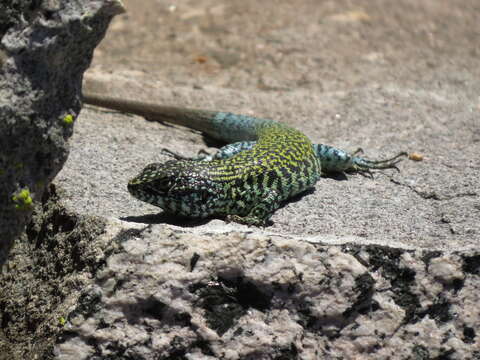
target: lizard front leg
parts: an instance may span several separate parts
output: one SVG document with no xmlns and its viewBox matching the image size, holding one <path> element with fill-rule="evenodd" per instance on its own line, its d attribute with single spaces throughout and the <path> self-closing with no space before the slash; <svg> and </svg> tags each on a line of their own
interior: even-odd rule
<svg viewBox="0 0 480 360">
<path fill-rule="evenodd" d="M 250 150 L 256 145 L 256 141 L 245 141 L 241 142 L 237 142 L 226 145 L 220 148 L 216 153 L 212 155 L 208 154 L 203 150 L 199 152 L 198 156 L 194 157 L 186 157 L 174 152 L 167 149 L 162 149 L 162 153 L 178 160 L 206 161 L 219 160 L 224 160 L 230 158 L 239 153 L 243 151 Z"/>
<path fill-rule="evenodd" d="M 247 225 L 260 226 L 266 226 L 273 213 L 279 208 L 281 203 L 282 199 L 278 191 L 271 189 L 260 198 L 253 206 L 250 210 L 247 215 L 243 216 L 237 215 L 228 215 L 225 220 L 243 224 Z"/>
</svg>

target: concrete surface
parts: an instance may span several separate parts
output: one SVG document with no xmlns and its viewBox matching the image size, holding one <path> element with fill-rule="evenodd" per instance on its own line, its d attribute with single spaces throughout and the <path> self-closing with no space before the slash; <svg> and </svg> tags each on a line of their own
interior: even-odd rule
<svg viewBox="0 0 480 360">
<path fill-rule="evenodd" d="M 278 119 L 305 131 L 314 142 L 321 142 L 351 150 L 361 147 L 370 158 L 388 157 L 401 151 L 420 152 L 425 158 L 423 162 L 402 161 L 400 174 L 393 170 L 376 172 L 373 180 L 357 174 L 320 179 L 313 192 L 288 203 L 272 217 L 273 225 L 264 230 L 269 233 L 288 234 L 323 243 L 354 242 L 360 244 L 379 244 L 397 247 L 443 250 L 459 250 L 477 247 L 480 232 L 479 183 L 477 156 L 480 150 L 475 131 L 477 121 L 474 101 L 450 99 L 447 93 L 413 88 L 399 88 L 392 85 L 355 88 L 349 91 L 310 93 L 304 90 L 275 93 L 252 93 L 229 89 L 207 88 L 143 88 L 144 80 L 132 80 L 133 76 L 119 76 L 98 74 L 85 88 L 105 92 L 100 83 L 108 83 L 115 95 L 201 108 L 226 110 Z M 69 189 L 69 203 L 83 213 L 114 217 L 135 222 L 162 223 L 172 221 L 158 215 L 162 210 L 133 199 L 126 191 L 126 182 L 149 163 L 166 160 L 159 150 L 164 147 L 191 156 L 207 146 L 200 135 L 186 129 L 181 129 L 99 109 L 84 109 L 76 125 L 71 157 L 56 182 Z M 212 221 L 195 225 L 195 231 L 207 232 L 225 225 L 222 221 Z M 248 230 L 244 225 L 231 224 L 230 228 Z"/>
</svg>

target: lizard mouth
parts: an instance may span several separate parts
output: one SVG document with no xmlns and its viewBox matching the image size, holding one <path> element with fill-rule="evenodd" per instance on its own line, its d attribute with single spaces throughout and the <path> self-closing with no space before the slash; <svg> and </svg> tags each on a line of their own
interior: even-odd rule
<svg viewBox="0 0 480 360">
<path fill-rule="evenodd" d="M 141 199 L 146 199 L 152 197 L 152 196 L 157 197 L 162 197 L 166 195 L 167 193 L 166 191 L 153 187 L 146 186 L 145 184 L 140 183 L 136 183 L 132 181 L 128 183 L 127 188 L 129 193 L 135 197 Z"/>
<path fill-rule="evenodd" d="M 158 189 L 150 188 L 146 190 L 145 189 L 144 193 L 154 197 L 157 199 L 166 197 L 168 193 L 164 191 Z"/>
</svg>

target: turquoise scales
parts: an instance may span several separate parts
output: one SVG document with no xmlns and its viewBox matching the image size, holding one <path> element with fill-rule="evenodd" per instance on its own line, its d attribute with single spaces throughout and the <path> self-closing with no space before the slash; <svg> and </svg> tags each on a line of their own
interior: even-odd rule
<svg viewBox="0 0 480 360">
<path fill-rule="evenodd" d="M 128 182 L 128 190 L 134 197 L 151 204 L 158 206 L 168 213 L 192 218 L 225 217 L 229 220 L 252 225 L 265 225 L 273 213 L 283 201 L 312 187 L 319 180 L 321 172 L 366 171 L 373 169 L 396 168 L 397 158 L 406 154 L 402 153 L 390 159 L 379 161 L 371 161 L 322 144 L 312 144 L 308 138 L 299 131 L 276 121 L 228 113 L 161 106 L 155 104 L 125 100 L 90 94 L 83 97 L 85 103 L 136 114 L 155 121 L 165 121 L 201 131 L 214 138 L 230 143 L 213 156 L 203 156 L 193 159 L 186 158 L 169 152 L 175 159 L 162 163 L 150 164 L 137 176 Z"/>
</svg>

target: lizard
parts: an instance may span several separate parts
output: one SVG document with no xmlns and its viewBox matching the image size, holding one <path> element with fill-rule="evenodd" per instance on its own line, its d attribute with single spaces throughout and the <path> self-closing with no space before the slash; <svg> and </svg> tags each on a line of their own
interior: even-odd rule
<svg viewBox="0 0 480 360">
<path fill-rule="evenodd" d="M 159 105 L 154 103 L 117 98 L 93 93 L 83 93 L 83 103 L 142 116 L 148 120 L 166 122 L 191 128 L 228 144 L 213 155 L 200 155 L 195 158 L 188 158 L 164 149 L 164 153 L 174 158 L 163 163 L 153 163 L 148 165 L 136 176 L 128 182 L 127 189 L 133 197 L 161 208 L 168 214 L 190 218 L 202 218 L 217 217 L 247 225 L 267 226 L 272 215 L 287 199 L 313 188 L 322 173 L 349 172 L 368 172 L 373 169 L 397 169 L 396 164 L 408 153 L 402 152 L 388 159 L 373 161 L 356 155 L 360 149 L 352 154 L 325 144 L 313 144 L 306 135 L 294 128 L 278 121 L 225 112 L 193 109 Z"/>
</svg>

